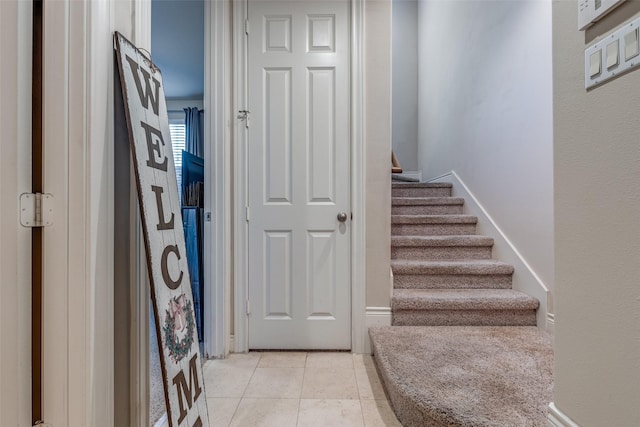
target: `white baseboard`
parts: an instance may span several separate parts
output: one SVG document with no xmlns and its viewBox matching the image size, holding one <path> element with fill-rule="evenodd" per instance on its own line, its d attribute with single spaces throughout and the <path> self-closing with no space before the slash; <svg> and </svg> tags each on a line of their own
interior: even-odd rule
<svg viewBox="0 0 640 427">
<path fill-rule="evenodd" d="M 448 182 L 453 184 L 452 196 L 465 198 L 464 211 L 478 217 L 477 233 L 494 238 L 493 255 L 495 259 L 511 264 L 515 269 L 513 276 L 513 289 L 526 293 L 536 298 L 541 302 L 537 314 L 537 326 L 542 329 L 548 329 L 548 309 L 551 305 L 551 295 L 547 287 L 522 255 L 466 185 L 455 172 L 451 172 L 431 180 L 428 182 Z"/>
<path fill-rule="evenodd" d="M 369 327 L 384 326 L 391 326 L 391 307 L 366 307 L 365 322 L 366 330 L 368 331 Z M 370 354 L 371 350 L 370 339 L 367 332 L 365 342 L 365 354 Z"/>
<path fill-rule="evenodd" d="M 569 417 L 556 407 L 553 402 L 549 404 L 549 411 L 547 419 L 548 421 L 548 427 L 579 427 L 579 425 L 569 418 Z"/>
<path fill-rule="evenodd" d="M 546 330 L 553 336 L 555 333 L 555 315 L 552 313 L 547 313 L 546 326 Z"/>
</svg>

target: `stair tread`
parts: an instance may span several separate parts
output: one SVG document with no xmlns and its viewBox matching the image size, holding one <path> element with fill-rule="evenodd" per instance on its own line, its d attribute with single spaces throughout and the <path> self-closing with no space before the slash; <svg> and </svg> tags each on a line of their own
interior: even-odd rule
<svg viewBox="0 0 640 427">
<path fill-rule="evenodd" d="M 437 274 L 460 275 L 479 275 L 512 274 L 514 270 L 512 265 L 499 261 L 491 259 L 487 260 L 460 260 L 446 261 L 436 260 L 432 261 L 428 260 L 407 260 L 397 259 L 391 261 L 391 266 L 394 274 Z"/>
<path fill-rule="evenodd" d="M 510 289 L 394 289 L 392 303 L 393 309 L 416 310 L 424 309 L 439 310 L 515 310 L 534 310 L 538 308 L 540 302 L 535 298 L 521 292 Z"/>
<path fill-rule="evenodd" d="M 451 188 L 454 186 L 450 183 L 430 183 L 400 182 L 392 182 L 392 188 Z"/>
<path fill-rule="evenodd" d="M 493 246 L 494 243 L 494 239 L 489 237 L 477 235 L 458 235 L 448 236 L 450 235 L 426 236 L 422 235 L 418 236 L 400 236 L 396 235 L 391 237 L 392 246 L 397 247 L 482 247 Z"/>
<path fill-rule="evenodd" d="M 448 214 L 442 215 L 391 215 L 391 224 L 465 224 L 477 224 L 477 217 L 472 215 Z"/>
<path fill-rule="evenodd" d="M 392 197 L 392 205 L 398 206 L 413 205 L 423 205 L 427 206 L 432 205 L 464 205 L 464 198 L 448 197 Z"/>
<path fill-rule="evenodd" d="M 550 335 L 532 326 L 388 326 L 369 328 L 374 359 L 399 420 L 404 425 L 489 425 L 501 426 L 514 425 L 547 426 L 547 406 L 553 399 L 553 341 Z M 484 418 L 478 419 L 476 414 L 492 414 L 490 423 Z M 469 404 L 469 396 L 474 396 L 473 404 Z"/>
</svg>

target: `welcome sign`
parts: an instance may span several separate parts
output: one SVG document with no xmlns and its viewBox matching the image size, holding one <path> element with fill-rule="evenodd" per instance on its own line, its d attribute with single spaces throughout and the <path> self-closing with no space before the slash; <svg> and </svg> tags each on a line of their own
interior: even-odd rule
<svg viewBox="0 0 640 427">
<path fill-rule="evenodd" d="M 184 236 L 167 113 L 161 74 L 157 67 L 121 34 L 115 33 L 115 46 L 125 107 L 130 142 L 137 181 L 138 197 L 141 212 L 157 332 L 168 417 L 170 427 L 200 427 L 209 426 L 201 360 Z"/>
</svg>

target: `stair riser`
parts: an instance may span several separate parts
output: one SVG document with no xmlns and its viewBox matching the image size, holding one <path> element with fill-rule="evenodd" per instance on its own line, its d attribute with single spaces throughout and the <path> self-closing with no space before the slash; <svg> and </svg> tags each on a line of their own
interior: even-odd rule
<svg viewBox="0 0 640 427">
<path fill-rule="evenodd" d="M 441 187 L 443 188 L 392 188 L 392 197 L 451 197 L 451 188 Z"/>
<path fill-rule="evenodd" d="M 413 275 L 401 275 L 394 273 L 394 288 L 399 289 L 510 289 L 512 286 L 512 275 Z"/>
<path fill-rule="evenodd" d="M 396 205 L 392 207 L 392 215 L 432 215 L 463 214 L 463 205 Z"/>
<path fill-rule="evenodd" d="M 462 246 L 458 247 L 454 246 L 448 247 L 411 247 L 401 246 L 403 247 L 392 246 L 391 251 L 391 259 L 422 260 L 468 260 L 491 259 L 492 251 L 491 247 L 476 246 L 466 247 Z"/>
<path fill-rule="evenodd" d="M 429 235 L 472 235 L 476 233 L 476 224 L 457 224 L 392 224 L 391 231 L 392 235 L 412 236 Z"/>
<path fill-rule="evenodd" d="M 536 314 L 535 310 L 402 310 L 392 309 L 392 325 L 397 326 L 536 326 Z"/>
</svg>

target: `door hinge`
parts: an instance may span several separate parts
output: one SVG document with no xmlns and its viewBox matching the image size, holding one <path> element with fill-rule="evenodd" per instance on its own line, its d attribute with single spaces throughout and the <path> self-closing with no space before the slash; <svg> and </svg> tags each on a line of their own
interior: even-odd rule
<svg viewBox="0 0 640 427">
<path fill-rule="evenodd" d="M 247 205 L 245 208 L 245 217 L 247 222 L 251 221 L 250 220 L 250 209 Z"/>
<path fill-rule="evenodd" d="M 53 195 L 49 194 L 35 193 L 25 193 L 20 196 L 20 222 L 23 227 L 45 227 L 53 224 L 54 204 L 54 200 Z"/>
<path fill-rule="evenodd" d="M 250 302 L 247 298 L 246 303 L 246 314 L 249 315 L 251 314 L 250 306 Z"/>
<path fill-rule="evenodd" d="M 247 19 L 245 19 L 244 24 L 244 30 L 246 35 L 249 35 L 249 20 Z"/>
</svg>

